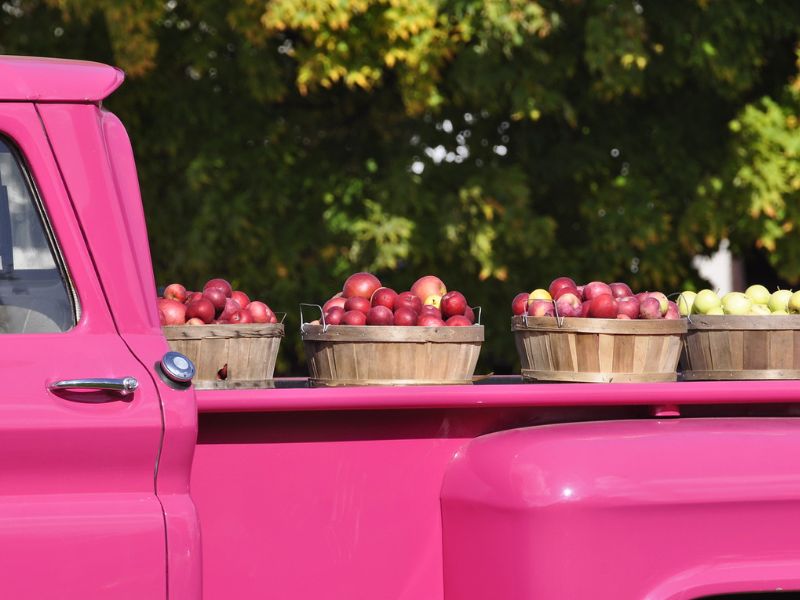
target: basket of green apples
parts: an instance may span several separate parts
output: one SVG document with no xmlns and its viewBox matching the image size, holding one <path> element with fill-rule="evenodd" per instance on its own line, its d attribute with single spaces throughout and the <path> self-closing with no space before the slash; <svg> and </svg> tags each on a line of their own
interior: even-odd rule
<svg viewBox="0 0 800 600">
<path fill-rule="evenodd" d="M 771 293 L 764 285 L 752 285 L 744 292 L 730 292 L 721 296 L 712 290 L 705 289 L 698 292 L 684 291 L 679 295 L 677 304 L 682 315 L 689 316 L 688 330 L 683 346 L 680 365 L 683 380 L 800 379 L 800 292 L 779 289 Z"/>
</svg>

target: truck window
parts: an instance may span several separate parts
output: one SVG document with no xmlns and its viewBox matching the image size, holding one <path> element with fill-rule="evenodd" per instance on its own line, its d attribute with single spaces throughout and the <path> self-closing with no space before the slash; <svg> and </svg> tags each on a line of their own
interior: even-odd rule
<svg viewBox="0 0 800 600">
<path fill-rule="evenodd" d="M 60 255 L 55 251 L 54 237 L 44 217 L 42 207 L 20 155 L 9 141 L 0 136 L 0 333 L 14 334 L 27 333 L 51 333 L 67 331 L 76 323 L 77 303 L 67 280 Z"/>
</svg>

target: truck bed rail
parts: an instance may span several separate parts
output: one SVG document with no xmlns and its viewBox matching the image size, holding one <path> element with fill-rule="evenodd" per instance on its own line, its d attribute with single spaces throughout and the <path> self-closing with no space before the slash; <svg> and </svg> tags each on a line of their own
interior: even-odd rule
<svg viewBox="0 0 800 600">
<path fill-rule="evenodd" d="M 276 379 L 274 389 L 199 390 L 196 395 L 200 413 L 360 410 L 424 409 L 499 407 L 616 406 L 650 406 L 655 407 L 689 405 L 752 404 L 775 404 L 800 403 L 800 381 L 786 380 L 596 384 L 521 384 L 518 376 L 495 376 L 472 385 L 441 386 L 309 388 L 305 378 Z"/>
</svg>

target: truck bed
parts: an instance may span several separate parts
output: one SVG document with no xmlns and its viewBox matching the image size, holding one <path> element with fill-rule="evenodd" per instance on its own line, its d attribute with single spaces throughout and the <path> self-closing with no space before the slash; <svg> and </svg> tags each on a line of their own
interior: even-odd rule
<svg viewBox="0 0 800 600">
<path fill-rule="evenodd" d="M 304 379 L 276 380 L 274 389 L 198 391 L 199 433 L 191 483 L 203 530 L 204 598 L 289 598 L 438 600 L 444 597 L 442 534 L 440 496 L 444 475 L 457 453 L 476 437 L 503 430 L 565 422 L 652 419 L 660 417 L 790 417 L 799 413 L 800 383 L 788 381 L 693 382 L 637 384 L 520 384 L 516 377 L 494 377 L 472 386 L 310 389 Z"/>
</svg>

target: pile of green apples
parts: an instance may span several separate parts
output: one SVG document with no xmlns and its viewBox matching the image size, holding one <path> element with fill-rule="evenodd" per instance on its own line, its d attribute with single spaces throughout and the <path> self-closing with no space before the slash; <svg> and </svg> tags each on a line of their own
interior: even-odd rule
<svg viewBox="0 0 800 600">
<path fill-rule="evenodd" d="M 800 291 L 795 292 L 791 290 L 779 289 L 772 293 L 763 285 L 752 285 L 744 292 L 728 292 L 721 297 L 711 289 L 705 289 L 698 292 L 688 291 L 681 292 L 677 302 L 679 311 L 682 316 L 697 314 L 708 315 L 743 315 L 747 316 L 764 315 L 786 315 L 800 313 Z"/>
</svg>

